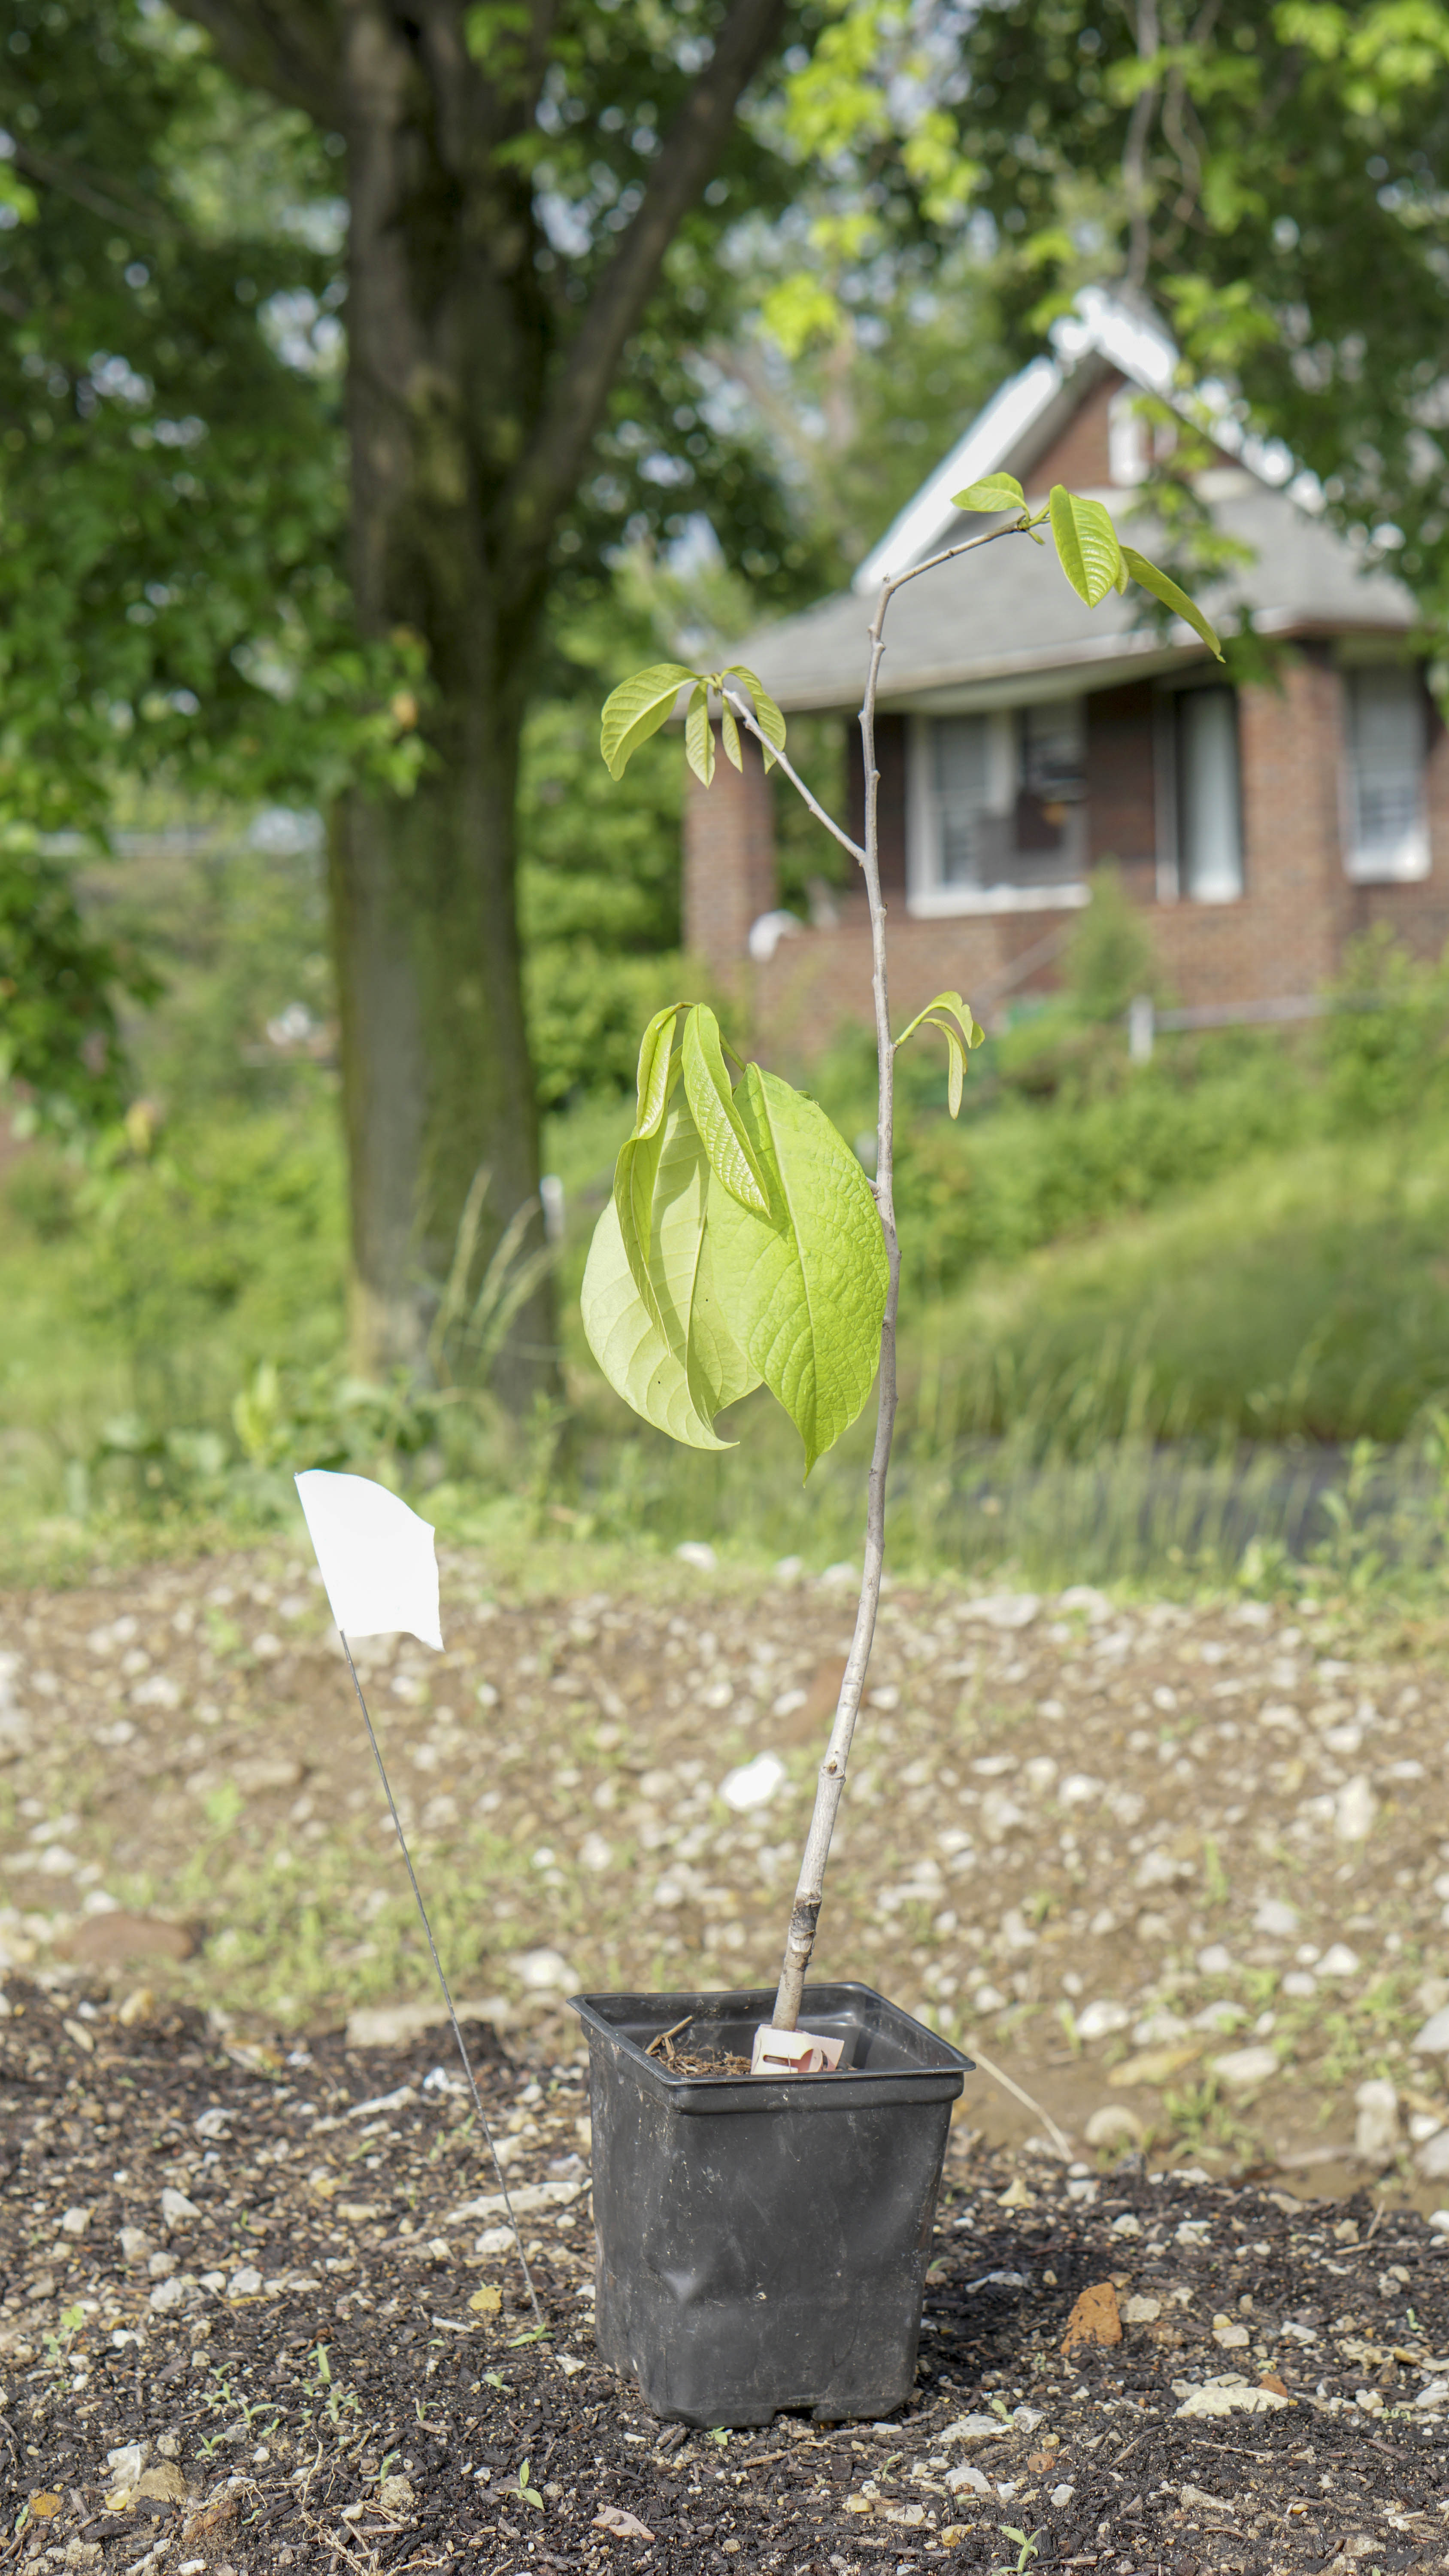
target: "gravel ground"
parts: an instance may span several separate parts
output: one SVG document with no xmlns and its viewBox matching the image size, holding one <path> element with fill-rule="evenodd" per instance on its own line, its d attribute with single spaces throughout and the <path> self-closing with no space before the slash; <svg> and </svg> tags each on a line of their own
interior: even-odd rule
<svg viewBox="0 0 1449 2576">
<path fill-rule="evenodd" d="M 977 1598 L 945 1585 L 888 1593 L 822 1921 L 818 1974 L 863 1978 L 1016 2075 L 1080 2146 L 1167 2149 L 1227 2172 L 1275 2166 L 1344 2191 L 1382 2174 L 1427 2212 L 1448 2196 L 1449 1821 L 1442 1807 L 1447 1689 L 1439 1640 L 1410 1632 L 1360 1645 L 1341 1605 L 1114 1603 L 1089 1590 Z M 813 1777 L 849 1636 L 853 1569 L 759 1581 L 729 1570 L 666 1562 L 586 1590 L 556 1549 L 528 1583 L 445 1549 L 443 1656 L 401 1640 L 367 1641 L 358 1659 L 458 1990 L 496 2028 L 572 2048 L 558 1998 L 572 1988 L 731 1987 L 773 1976 Z M 428 1965 L 345 1673 L 310 1569 L 276 1548 L 0 1600 L 0 1950 L 0 1967 L 104 1979 L 117 2002 L 139 1989 L 222 2013 L 252 2036 L 351 2023 L 356 2038 L 397 2033 L 430 2009 Z M 981 2125 L 1017 2143 L 1041 2120 L 994 2093 Z"/>
<path fill-rule="evenodd" d="M 516 2265 L 468 2206 L 493 2190 L 458 2074 L 426 2045 L 364 2052 L 336 2036 L 281 2050 L 218 2037 L 195 2010 L 141 2016 L 11 1977 L 0 2027 L 4 2192 L 0 2212 L 0 2566 L 106 2567 L 187 2576 L 210 2570 L 550 2569 L 761 2570 L 828 2576 L 927 2564 L 1146 2571 L 1420 2570 L 1445 2566 L 1449 2442 L 1449 2242 L 1416 2214 L 1358 2200 L 1311 2202 L 1126 2158 L 1103 2175 L 991 2146 L 963 2122 L 952 2134 L 914 2398 L 889 2423 L 821 2428 L 788 2416 L 756 2434 L 700 2435 L 658 2425 L 596 2360 L 591 2329 L 587 2098 L 582 2068 L 469 2032 L 520 2210 L 548 2327 L 536 2336 Z M 1110 2342 L 1072 2340 L 1085 2309 Z"/>
</svg>

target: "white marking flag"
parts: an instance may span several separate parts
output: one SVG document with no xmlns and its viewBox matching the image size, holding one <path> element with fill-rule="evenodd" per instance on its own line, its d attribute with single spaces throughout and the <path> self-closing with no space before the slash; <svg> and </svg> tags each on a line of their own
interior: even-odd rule
<svg viewBox="0 0 1449 2576">
<path fill-rule="evenodd" d="M 384 1486 L 364 1477 L 315 1469 L 296 1474 L 295 1481 L 335 1622 L 346 1637 L 405 1631 L 432 1648 L 441 1649 L 439 1586 L 433 1528 Z"/>
</svg>

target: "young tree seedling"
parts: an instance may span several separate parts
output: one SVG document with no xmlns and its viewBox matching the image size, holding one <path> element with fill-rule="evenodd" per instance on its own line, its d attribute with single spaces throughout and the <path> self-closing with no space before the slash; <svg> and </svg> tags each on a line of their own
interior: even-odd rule
<svg viewBox="0 0 1449 2576">
<path fill-rule="evenodd" d="M 1031 510 L 1016 479 L 997 473 L 953 496 L 961 511 L 1001 516 L 1001 524 L 949 546 L 883 582 L 872 619 L 860 721 L 865 786 L 863 840 L 858 843 L 816 800 L 787 759 L 784 716 L 756 676 L 740 664 L 705 673 L 667 662 L 633 673 L 603 707 L 601 753 L 615 779 L 686 696 L 685 759 L 707 789 L 715 771 L 714 709 L 725 758 L 743 770 L 742 727 L 861 870 L 869 912 L 878 1081 L 876 1168 L 872 1179 L 821 1108 L 776 1074 L 735 1055 L 708 1004 L 679 1002 L 654 1015 L 642 1035 L 635 1124 L 618 1155 L 612 1197 L 593 1235 L 581 1299 L 586 1338 L 608 1382 L 644 1419 L 687 1446 L 723 1449 L 714 1421 L 763 1382 L 787 1411 L 803 1439 L 805 1475 L 857 1417 L 877 1382 L 877 1427 L 867 1481 L 864 1562 L 855 1626 L 798 1875 L 771 2029 L 795 2033 L 823 1897 L 825 1871 L 873 1641 L 884 1559 L 886 1486 L 896 1411 L 896 1327 L 900 1265 L 893 1196 L 894 1054 L 912 1036 L 931 1029 L 947 1044 L 949 1112 L 958 1115 L 968 1054 L 984 1035 L 960 993 L 942 991 L 893 1038 L 888 1009 L 886 910 L 881 894 L 876 714 L 889 605 L 907 583 L 981 547 L 1016 534 L 1040 545 L 1048 522 L 1063 573 L 1090 609 L 1134 580 L 1223 658 L 1215 630 L 1177 583 L 1119 538 L 1106 505 L 1055 486 L 1044 509 Z"/>
</svg>

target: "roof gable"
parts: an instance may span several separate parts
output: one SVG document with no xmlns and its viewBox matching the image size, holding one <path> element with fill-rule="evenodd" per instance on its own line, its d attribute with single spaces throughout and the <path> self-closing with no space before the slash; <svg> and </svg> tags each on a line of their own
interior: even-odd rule
<svg viewBox="0 0 1449 2576">
<path fill-rule="evenodd" d="M 1119 477 L 1088 471 L 1096 441 L 1073 436 L 1089 403 L 1106 407 L 1115 390 L 1154 393 L 1208 435 L 1221 452 L 1273 490 L 1287 486 L 1300 505 L 1317 507 L 1319 495 L 1315 478 L 1297 472 L 1289 450 L 1243 432 L 1224 387 L 1208 382 L 1186 395 L 1177 383 L 1178 351 L 1157 323 L 1097 288 L 1088 288 L 1053 333 L 1054 357 L 1039 357 L 1001 386 L 858 568 L 852 588 L 872 594 L 883 580 L 924 559 L 962 527 L 952 505 L 953 493 L 993 472 L 1011 471 L 1031 490 L 1036 479 L 1070 479 L 1077 488 L 1111 486 Z M 1123 476 L 1124 489 L 1140 478 Z"/>
</svg>

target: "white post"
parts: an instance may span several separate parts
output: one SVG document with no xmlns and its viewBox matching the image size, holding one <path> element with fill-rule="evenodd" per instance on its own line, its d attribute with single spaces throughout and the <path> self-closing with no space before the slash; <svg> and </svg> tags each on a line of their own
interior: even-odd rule
<svg viewBox="0 0 1449 2576">
<path fill-rule="evenodd" d="M 1155 1034 L 1155 1007 L 1151 995 L 1137 995 L 1130 1001 L 1128 1013 L 1129 1060 L 1135 1064 L 1146 1064 L 1153 1058 Z"/>
</svg>

